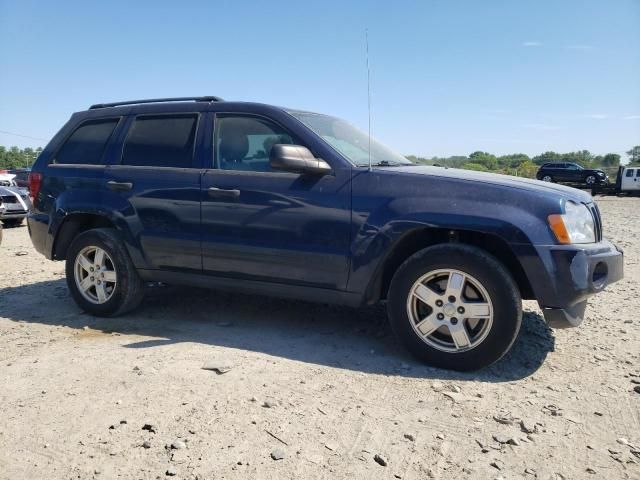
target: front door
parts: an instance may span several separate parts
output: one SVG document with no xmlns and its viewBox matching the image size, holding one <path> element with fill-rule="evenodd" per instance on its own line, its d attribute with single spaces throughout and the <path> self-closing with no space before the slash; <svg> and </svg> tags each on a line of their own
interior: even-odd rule
<svg viewBox="0 0 640 480">
<path fill-rule="evenodd" d="M 216 114 L 213 144 L 215 167 L 206 170 L 202 179 L 202 202 L 203 268 L 205 273 L 247 279 L 338 289 L 344 289 L 347 280 L 351 217 L 350 168 L 335 168 L 330 175 L 316 176 L 272 170 L 269 164 L 269 155 L 272 145 L 279 143 L 300 143 L 293 135 L 268 117 L 234 114 Z"/>
</svg>

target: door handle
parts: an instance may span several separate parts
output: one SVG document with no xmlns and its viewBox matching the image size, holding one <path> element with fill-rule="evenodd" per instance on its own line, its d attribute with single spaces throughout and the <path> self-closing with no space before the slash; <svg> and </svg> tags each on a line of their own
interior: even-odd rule
<svg viewBox="0 0 640 480">
<path fill-rule="evenodd" d="M 215 187 L 209 187 L 208 192 L 209 196 L 212 197 L 238 198 L 240 197 L 240 189 L 223 189 Z"/>
<path fill-rule="evenodd" d="M 107 187 L 112 190 L 117 191 L 128 191 L 132 189 L 133 187 L 133 183 L 129 182 L 124 182 L 108 181 L 107 183 Z"/>
</svg>

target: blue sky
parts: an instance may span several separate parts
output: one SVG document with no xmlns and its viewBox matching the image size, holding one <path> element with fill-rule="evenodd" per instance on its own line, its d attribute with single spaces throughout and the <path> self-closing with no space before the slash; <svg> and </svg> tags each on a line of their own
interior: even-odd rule
<svg viewBox="0 0 640 480">
<path fill-rule="evenodd" d="M 355 2 L 327 0 L 320 2 L 170 1 L 111 1 L 107 2 L 0 0 L 0 130 L 42 139 L 38 140 L 0 133 L 0 145 L 41 146 L 60 128 L 73 111 L 85 109 L 92 103 L 140 98 L 212 94 L 235 100 L 258 101 L 339 115 L 366 130 L 367 122 L 366 67 L 364 52 L 364 31 L 368 27 L 370 48 L 373 135 L 403 154 L 446 156 L 484 150 L 500 154 L 515 152 L 534 154 L 547 150 L 568 151 L 585 148 L 595 153 L 622 152 L 640 143 L 640 0 L 586 1 L 409 1 Z"/>
</svg>

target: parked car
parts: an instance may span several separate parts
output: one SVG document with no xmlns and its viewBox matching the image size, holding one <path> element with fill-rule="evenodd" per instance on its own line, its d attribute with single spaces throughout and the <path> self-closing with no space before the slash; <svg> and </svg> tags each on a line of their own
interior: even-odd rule
<svg viewBox="0 0 640 480">
<path fill-rule="evenodd" d="M 543 164 L 538 171 L 535 177 L 539 180 L 550 182 L 581 184 L 591 186 L 599 184 L 608 183 L 609 179 L 604 171 L 597 169 L 586 169 L 576 163 L 553 162 Z"/>
<path fill-rule="evenodd" d="M 17 186 L 16 182 L 15 181 L 15 174 L 8 173 L 7 171 L 4 171 L 0 172 L 0 187 L 13 187 Z"/>
<path fill-rule="evenodd" d="M 28 177 L 31 169 L 14 169 L 9 171 L 10 174 L 14 174 L 15 176 L 14 180 L 17 186 L 24 188 L 28 188 L 29 183 L 28 182 Z"/>
<path fill-rule="evenodd" d="M 557 328 L 580 325 L 590 296 L 623 277 L 623 253 L 603 237 L 600 214 L 590 195 L 576 189 L 516 177 L 415 165 L 342 120 L 330 116 L 254 103 L 226 102 L 212 96 L 99 104 L 75 114 L 46 147 L 34 166 L 29 181 L 34 204 L 28 223 L 34 247 L 51 260 L 66 260 L 67 284 L 79 307 L 96 316 L 115 316 L 133 310 L 142 300 L 145 280 L 190 285 L 357 306 L 385 301 L 393 331 L 412 353 L 432 365 L 461 370 L 477 369 L 498 360 L 511 348 L 522 322 L 521 299 L 537 299 L 549 324 Z"/>
<path fill-rule="evenodd" d="M 22 224 L 28 213 L 31 203 L 27 190 L 14 186 L 10 187 L 0 187 L 0 204 L 2 208 L 0 211 L 0 220 L 7 227 L 18 226 Z"/>
</svg>

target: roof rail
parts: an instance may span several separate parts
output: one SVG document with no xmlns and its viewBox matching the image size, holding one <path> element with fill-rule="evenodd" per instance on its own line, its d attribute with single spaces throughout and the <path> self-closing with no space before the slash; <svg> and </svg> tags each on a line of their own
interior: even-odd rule
<svg viewBox="0 0 640 480">
<path fill-rule="evenodd" d="M 169 98 L 147 99 L 127 101 L 108 103 L 95 104 L 90 106 L 89 109 L 97 109 L 127 105 L 172 102 L 188 101 L 205 102 L 219 102 L 224 100 L 222 98 L 214 96 L 201 96 L 197 97 L 177 97 Z"/>
</svg>

